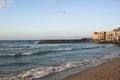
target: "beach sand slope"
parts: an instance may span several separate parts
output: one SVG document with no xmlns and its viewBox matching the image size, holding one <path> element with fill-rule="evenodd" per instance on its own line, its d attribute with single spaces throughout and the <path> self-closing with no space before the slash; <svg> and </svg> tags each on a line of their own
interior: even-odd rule
<svg viewBox="0 0 120 80">
<path fill-rule="evenodd" d="M 96 67 L 92 68 L 89 69 L 79 73 L 66 77 L 64 80 L 120 80 L 120 56 L 119 58 L 115 58 L 108 61 Z"/>
</svg>

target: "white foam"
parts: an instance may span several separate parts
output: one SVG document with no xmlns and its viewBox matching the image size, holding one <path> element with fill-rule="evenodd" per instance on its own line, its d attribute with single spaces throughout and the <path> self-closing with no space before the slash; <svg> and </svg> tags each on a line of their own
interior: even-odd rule
<svg viewBox="0 0 120 80">
<path fill-rule="evenodd" d="M 27 52 L 23 53 L 23 55 L 28 56 L 34 54 L 33 52 Z"/>
<path fill-rule="evenodd" d="M 90 63 L 99 61 L 100 60 L 96 58 L 94 59 L 88 59 L 81 61 L 69 62 L 65 64 L 62 64 L 58 66 L 51 66 L 43 67 L 39 67 L 35 69 L 32 69 L 28 71 L 25 71 L 17 76 L 22 79 L 28 78 L 32 79 L 36 78 L 40 78 L 46 76 L 46 75 L 54 73 L 59 72 L 72 68 L 76 67 Z"/>
<path fill-rule="evenodd" d="M 25 48 L 23 48 L 0 48 L 0 50 L 21 50 Z"/>
<path fill-rule="evenodd" d="M 37 42 L 33 42 L 36 44 L 40 43 L 40 41 L 35 41 Z"/>
<path fill-rule="evenodd" d="M 60 49 L 55 49 L 55 51 L 68 51 L 73 49 L 71 48 L 58 48 Z"/>
<path fill-rule="evenodd" d="M 120 54 L 119 53 L 115 53 L 113 54 L 107 55 L 101 59 L 110 59 L 114 58 L 119 57 Z"/>
<path fill-rule="evenodd" d="M 1 57 L 8 56 L 15 56 L 15 54 L 0 54 Z"/>
<path fill-rule="evenodd" d="M 0 54 L 1 57 L 13 57 L 17 55 L 18 54 L 19 55 L 20 54 L 22 56 L 28 56 L 34 54 L 33 52 L 27 52 L 23 53 L 18 53 L 14 54 L 16 53 L 10 54 Z"/>
<path fill-rule="evenodd" d="M 43 46 L 30 46 L 30 48 L 33 48 L 31 49 L 36 48 L 41 48 Z"/>
</svg>

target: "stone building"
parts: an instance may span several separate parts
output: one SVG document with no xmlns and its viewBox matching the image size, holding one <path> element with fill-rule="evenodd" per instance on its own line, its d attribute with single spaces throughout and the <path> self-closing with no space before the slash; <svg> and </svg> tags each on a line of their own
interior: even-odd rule
<svg viewBox="0 0 120 80">
<path fill-rule="evenodd" d="M 112 32 L 111 30 L 110 32 L 106 32 L 106 41 L 111 41 L 112 39 L 112 35 L 113 37 Z"/>
<path fill-rule="evenodd" d="M 92 35 L 92 39 L 94 40 L 98 40 L 98 32 L 93 32 Z"/>
<path fill-rule="evenodd" d="M 92 39 L 95 40 L 106 40 L 106 32 L 93 32 L 92 35 Z"/>
<path fill-rule="evenodd" d="M 120 28 L 116 28 L 118 29 L 113 29 L 112 31 L 108 32 L 93 32 L 92 35 L 92 39 L 95 40 L 100 40 L 111 41 L 115 41 L 120 42 Z"/>
<path fill-rule="evenodd" d="M 111 39 L 118 42 L 120 41 L 120 28 L 116 28 L 118 29 L 113 29 L 112 34 L 112 35 Z"/>
</svg>

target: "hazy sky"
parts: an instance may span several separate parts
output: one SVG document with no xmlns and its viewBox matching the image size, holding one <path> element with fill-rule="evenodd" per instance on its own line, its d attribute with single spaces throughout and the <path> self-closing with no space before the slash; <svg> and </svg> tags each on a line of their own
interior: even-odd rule
<svg viewBox="0 0 120 80">
<path fill-rule="evenodd" d="M 74 38 L 89 37 L 91 36 L 91 32 L 96 31 L 109 31 L 120 26 L 120 0 L 0 0 L 0 38 L 1 40 L 6 39 L 43 39 L 62 38 Z"/>
</svg>

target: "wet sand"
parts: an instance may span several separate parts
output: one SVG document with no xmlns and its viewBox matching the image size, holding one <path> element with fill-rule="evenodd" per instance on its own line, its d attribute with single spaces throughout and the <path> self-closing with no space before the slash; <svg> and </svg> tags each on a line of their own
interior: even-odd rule
<svg viewBox="0 0 120 80">
<path fill-rule="evenodd" d="M 62 80 L 120 80 L 120 57 L 118 57 L 113 59 L 112 59 L 96 67 L 91 68 L 79 73 L 69 76 Z"/>
</svg>

